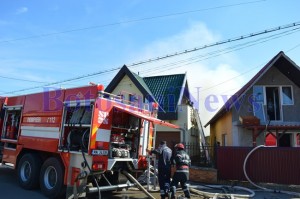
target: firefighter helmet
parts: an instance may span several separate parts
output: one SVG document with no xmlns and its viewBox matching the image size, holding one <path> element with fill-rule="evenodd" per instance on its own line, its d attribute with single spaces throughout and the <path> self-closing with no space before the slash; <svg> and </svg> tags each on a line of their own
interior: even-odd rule
<svg viewBox="0 0 300 199">
<path fill-rule="evenodd" d="M 175 148 L 180 149 L 184 149 L 184 145 L 181 143 L 179 143 L 175 145 Z"/>
</svg>

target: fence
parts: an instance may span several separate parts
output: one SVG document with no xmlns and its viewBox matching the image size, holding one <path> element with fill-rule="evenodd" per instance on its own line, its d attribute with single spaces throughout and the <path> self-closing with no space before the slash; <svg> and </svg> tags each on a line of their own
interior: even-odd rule
<svg viewBox="0 0 300 199">
<path fill-rule="evenodd" d="M 293 184 L 300 185 L 300 148 L 284 147 L 273 147 L 271 148 L 261 148 L 254 152 L 249 158 L 247 162 L 246 170 L 249 177 L 252 181 L 257 182 L 262 182 L 282 184 Z M 234 180 L 245 181 L 246 179 L 244 175 L 243 168 L 243 164 L 245 159 L 247 155 L 253 148 L 247 147 L 216 147 L 216 166 L 218 170 L 218 180 Z"/>
<path fill-rule="evenodd" d="M 206 153 L 207 154 L 211 154 L 212 148 L 213 147 L 207 146 L 200 147 L 199 143 L 190 143 L 186 142 L 188 143 L 183 143 L 185 147 L 185 151 L 189 154 L 190 158 L 191 158 L 192 166 L 207 167 L 211 167 L 215 164 L 214 163 L 211 158 L 207 157 Z"/>
</svg>

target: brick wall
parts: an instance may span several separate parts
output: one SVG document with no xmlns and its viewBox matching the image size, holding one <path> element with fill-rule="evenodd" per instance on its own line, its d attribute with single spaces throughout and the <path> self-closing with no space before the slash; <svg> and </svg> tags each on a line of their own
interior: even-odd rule
<svg viewBox="0 0 300 199">
<path fill-rule="evenodd" d="M 192 166 L 189 171 L 190 173 L 190 181 L 206 183 L 213 183 L 211 184 L 217 183 L 217 170 L 212 168 L 196 167 L 194 167 Z M 172 167 L 172 177 L 175 170 L 175 169 L 176 168 Z"/>
</svg>

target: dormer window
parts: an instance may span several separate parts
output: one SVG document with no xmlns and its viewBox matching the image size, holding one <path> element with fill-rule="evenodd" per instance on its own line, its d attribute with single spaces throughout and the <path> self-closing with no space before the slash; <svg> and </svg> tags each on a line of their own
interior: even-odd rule
<svg viewBox="0 0 300 199">
<path fill-rule="evenodd" d="M 283 110 L 282 107 L 288 105 L 293 105 L 294 103 L 292 86 L 286 85 L 288 86 L 262 86 L 256 85 L 258 86 L 253 86 L 253 94 L 255 102 L 256 108 L 254 112 L 254 115 L 258 117 L 261 121 L 269 120 L 276 121 L 282 121 L 283 114 L 282 113 Z M 263 107 L 264 104 L 265 110 Z"/>
<path fill-rule="evenodd" d="M 282 86 L 282 105 L 292 105 L 294 104 L 293 100 L 292 87 L 290 86 Z"/>
<path fill-rule="evenodd" d="M 273 87 L 266 87 L 265 90 L 266 91 L 265 98 L 267 108 L 267 112 L 268 120 L 281 120 L 281 114 L 280 97 L 280 91 L 279 87 L 275 87 L 271 86 Z"/>
</svg>

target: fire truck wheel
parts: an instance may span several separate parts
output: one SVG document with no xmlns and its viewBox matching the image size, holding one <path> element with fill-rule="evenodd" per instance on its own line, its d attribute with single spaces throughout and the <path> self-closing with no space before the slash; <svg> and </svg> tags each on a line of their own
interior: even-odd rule
<svg viewBox="0 0 300 199">
<path fill-rule="evenodd" d="M 42 162 L 41 161 L 40 157 L 36 154 L 33 154 L 30 153 L 23 155 L 18 164 L 17 170 L 18 174 L 18 181 L 21 187 L 22 187 L 25 189 L 31 189 L 38 188 L 39 183 L 38 178 L 39 180 L 39 175 Z"/>
<path fill-rule="evenodd" d="M 57 158 L 51 157 L 46 160 L 42 166 L 40 176 L 40 185 L 42 193 L 46 196 L 50 198 L 63 198 L 61 197 L 65 194 L 64 177 L 64 168 L 62 164 Z"/>
</svg>

